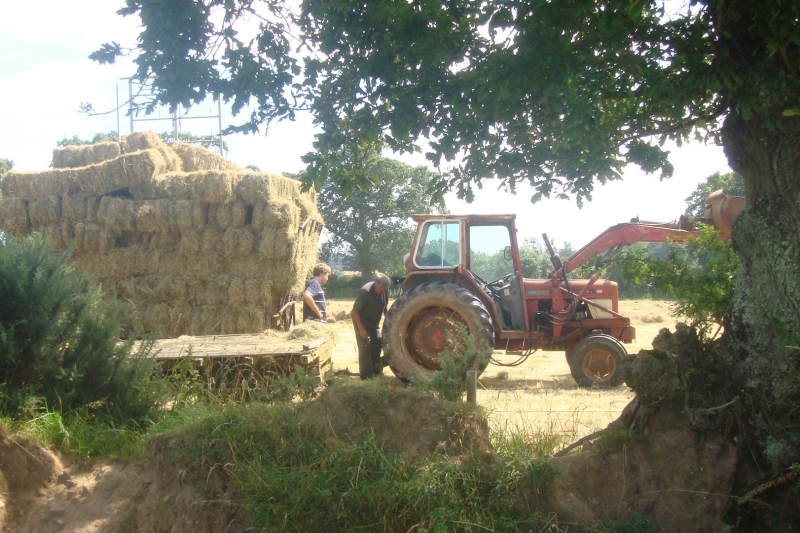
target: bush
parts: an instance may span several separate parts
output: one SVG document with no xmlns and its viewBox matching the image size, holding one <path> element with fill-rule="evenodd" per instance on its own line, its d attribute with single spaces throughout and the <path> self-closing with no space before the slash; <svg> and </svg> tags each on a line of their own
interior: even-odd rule
<svg viewBox="0 0 800 533">
<path fill-rule="evenodd" d="M 84 407 L 118 419 L 142 419 L 153 409 L 158 397 L 157 385 L 150 381 L 154 361 L 148 357 L 151 344 L 142 342 L 136 350 L 132 341 L 121 343 L 118 338 L 125 309 L 120 303 L 103 301 L 101 292 L 89 275 L 76 270 L 69 262 L 70 252 L 53 253 L 42 235 L 36 234 L 20 240 L 7 235 L 0 246 L 0 408 L 14 418 L 30 414 L 43 404 L 51 410 L 65 412 Z"/>
<path fill-rule="evenodd" d="M 611 259 L 611 264 L 621 269 L 622 278 L 638 284 L 645 284 L 675 299 L 675 313 L 693 321 L 703 333 L 721 322 L 730 305 L 740 260 L 735 251 L 719 237 L 713 227 L 704 226 L 697 237 L 690 240 L 684 245 L 666 243 L 667 255 L 663 258 L 648 256 L 643 248 L 623 250 Z"/>
<path fill-rule="evenodd" d="M 466 372 L 471 369 L 484 368 L 488 362 L 482 359 L 475 349 L 474 337 L 470 334 L 465 324 L 457 324 L 458 333 L 454 335 L 447 331 L 448 347 L 439 356 L 440 370 L 435 373 L 425 385 L 430 387 L 440 399 L 452 401 L 459 401 L 466 390 Z"/>
</svg>

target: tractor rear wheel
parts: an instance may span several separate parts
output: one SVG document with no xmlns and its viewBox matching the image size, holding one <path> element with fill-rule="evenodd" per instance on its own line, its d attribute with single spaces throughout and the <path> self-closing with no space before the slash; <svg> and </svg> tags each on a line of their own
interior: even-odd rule
<svg viewBox="0 0 800 533">
<path fill-rule="evenodd" d="M 439 356 L 448 346 L 447 334 L 458 334 L 458 324 L 464 324 L 474 339 L 475 348 L 479 355 L 479 373 L 485 369 L 494 347 L 494 331 L 490 317 L 485 307 L 474 294 L 459 285 L 448 283 L 433 282 L 419 285 L 399 296 L 387 313 L 383 328 L 383 347 L 385 356 L 393 373 L 402 380 L 412 379 L 419 374 L 431 374 L 440 368 Z"/>
<path fill-rule="evenodd" d="M 605 388 L 619 385 L 622 381 L 621 366 L 630 359 L 624 347 L 616 338 L 603 334 L 596 334 L 587 337 L 578 342 L 572 350 L 566 355 L 573 377 L 580 387 L 592 387 Z"/>
</svg>

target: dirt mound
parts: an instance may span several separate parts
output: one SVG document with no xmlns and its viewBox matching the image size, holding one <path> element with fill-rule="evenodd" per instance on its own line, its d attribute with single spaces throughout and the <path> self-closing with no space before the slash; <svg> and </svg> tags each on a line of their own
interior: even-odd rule
<svg viewBox="0 0 800 533">
<path fill-rule="evenodd" d="M 168 436 L 162 436 L 152 440 L 148 447 L 148 453 L 140 471 L 143 482 L 140 490 L 133 501 L 122 533 L 169 531 L 171 533 L 217 533 L 240 530 L 242 525 L 238 507 L 233 502 L 233 496 L 230 490 L 225 465 L 212 469 L 200 485 L 183 469 L 174 451 L 173 439 Z"/>
<path fill-rule="evenodd" d="M 96 462 L 91 465 L 83 465 L 67 460 L 63 462 L 59 456 L 26 439 L 0 435 L 0 487 L 2 491 L 2 503 L 0 507 L 0 531 L 19 533 L 39 533 L 65 531 L 81 533 L 119 532 L 124 526 L 126 512 L 133 496 L 139 489 L 141 483 L 134 465 L 123 466 L 109 461 Z"/>
<path fill-rule="evenodd" d="M 402 389 L 387 392 L 358 387 L 333 387 L 326 389 L 316 400 L 298 407 L 298 421 L 325 427 L 338 438 L 351 442 L 361 439 L 372 432 L 379 443 L 410 458 L 420 457 L 438 451 L 456 455 L 471 451 L 491 451 L 488 422 L 485 416 L 461 405 L 447 403 L 412 390 Z"/>
<path fill-rule="evenodd" d="M 711 532 L 724 530 L 723 516 L 730 504 L 737 463 L 737 449 L 720 434 L 706 432 L 700 437 L 680 408 L 663 408 L 651 414 L 645 414 L 646 408 L 638 408 L 637 419 L 638 432 L 630 433 L 627 426 L 638 406 L 635 399 L 618 422 L 611 425 L 606 436 L 599 439 L 593 448 L 574 455 L 551 459 L 561 472 L 549 489 L 548 500 L 550 509 L 558 515 L 560 522 L 597 523 L 602 521 L 627 519 L 634 513 L 656 524 L 659 531 L 677 531 Z M 638 425 L 644 418 L 648 419 L 646 425 Z"/>
</svg>

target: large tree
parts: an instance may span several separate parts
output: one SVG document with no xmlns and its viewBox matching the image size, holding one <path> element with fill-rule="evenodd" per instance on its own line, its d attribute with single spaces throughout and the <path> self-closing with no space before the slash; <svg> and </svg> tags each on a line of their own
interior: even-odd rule
<svg viewBox="0 0 800 533">
<path fill-rule="evenodd" d="M 256 109 L 239 129 L 251 131 L 270 119 L 291 118 L 298 108 L 310 108 L 322 129 L 317 149 L 333 155 L 363 143 L 384 142 L 394 149 L 411 149 L 421 136 L 427 137 L 433 163 L 454 162 L 455 168 L 439 184 L 472 198 L 474 185 L 493 177 L 510 190 L 525 181 L 535 188 L 534 199 L 555 194 L 589 199 L 595 184 L 619 178 L 626 162 L 667 177 L 673 172 L 662 141 L 682 142 L 694 136 L 722 144 L 731 168 L 742 175 L 750 204 L 734 227 L 733 242 L 742 259 L 718 364 L 710 367 L 720 378 L 713 387 L 728 387 L 713 399 L 720 402 L 736 393 L 740 438 L 758 467 L 780 469 L 800 459 L 800 349 L 800 213 L 800 3 L 790 0 L 690 0 L 669 13 L 660 0 L 326 0 L 305 0 L 295 20 L 283 2 L 247 0 L 128 0 L 123 15 L 139 14 L 143 25 L 135 58 L 138 78 L 153 77 L 157 103 L 188 106 L 218 92 L 238 111 L 247 103 Z M 107 62 L 123 50 L 115 43 L 103 47 L 93 57 Z M 299 49 L 308 51 L 302 61 L 292 54 Z"/>
<path fill-rule="evenodd" d="M 409 252 L 414 231 L 409 219 L 410 215 L 417 213 L 441 212 L 444 208 L 444 203 L 433 203 L 428 189 L 437 175 L 424 166 L 413 167 L 398 161 L 374 154 L 365 161 L 364 171 L 371 179 L 374 184 L 357 194 L 343 194 L 342 187 L 335 180 L 325 180 L 318 193 L 318 205 L 330 237 L 324 247 L 330 253 L 352 257 L 352 267 L 360 272 L 363 278 L 369 279 L 377 269 L 400 274 L 403 266 L 403 255 Z"/>
</svg>

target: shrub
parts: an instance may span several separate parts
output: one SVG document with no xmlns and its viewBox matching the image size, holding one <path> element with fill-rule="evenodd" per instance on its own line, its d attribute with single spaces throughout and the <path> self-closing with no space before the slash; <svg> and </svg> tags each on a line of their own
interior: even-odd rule
<svg viewBox="0 0 800 533">
<path fill-rule="evenodd" d="M 426 384 L 442 399 L 452 401 L 459 401 L 466 390 L 466 370 L 485 367 L 488 362 L 481 359 L 475 348 L 474 339 L 464 324 L 457 324 L 458 334 L 447 333 L 448 346 L 443 352 L 439 354 L 440 370 L 434 373 Z"/>
<path fill-rule="evenodd" d="M 623 278 L 641 284 L 646 284 L 676 299 L 674 307 L 676 313 L 693 321 L 703 332 L 716 324 L 720 324 L 730 305 L 740 260 L 735 251 L 719 237 L 713 227 L 704 226 L 697 237 L 682 245 L 671 243 L 666 244 L 668 252 L 665 258 L 647 256 L 644 249 L 626 249 L 615 255 L 610 263 L 621 268 Z"/>
<path fill-rule="evenodd" d="M 70 252 L 53 253 L 42 235 L 35 234 L 20 241 L 8 235 L 0 245 L 0 381 L 2 385 L 0 408 L 13 417 L 19 417 L 36 410 L 43 403 L 50 409 L 64 412 L 84 407 L 120 419 L 142 419 L 152 410 L 158 398 L 157 382 L 150 381 L 154 361 L 148 357 L 151 344 L 142 342 L 135 350 L 133 341 L 119 342 L 119 334 L 125 309 L 120 303 L 103 301 L 101 292 L 88 274 L 76 270 L 69 262 Z"/>
</svg>

